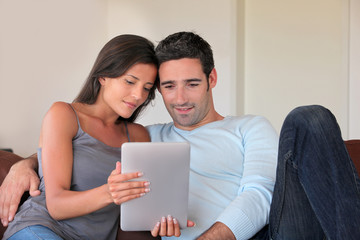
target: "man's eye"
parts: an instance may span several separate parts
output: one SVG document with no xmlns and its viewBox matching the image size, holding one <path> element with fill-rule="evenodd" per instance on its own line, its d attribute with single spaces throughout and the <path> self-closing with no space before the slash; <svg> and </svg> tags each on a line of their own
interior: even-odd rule
<svg viewBox="0 0 360 240">
<path fill-rule="evenodd" d="M 188 85 L 191 87 L 196 87 L 200 85 L 197 83 L 192 83 Z"/>
<path fill-rule="evenodd" d="M 165 85 L 164 88 L 169 89 L 171 89 L 175 86 L 171 85 Z"/>
</svg>

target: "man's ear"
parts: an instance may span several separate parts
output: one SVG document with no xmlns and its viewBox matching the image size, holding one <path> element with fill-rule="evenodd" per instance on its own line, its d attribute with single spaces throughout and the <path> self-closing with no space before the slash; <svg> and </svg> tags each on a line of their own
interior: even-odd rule
<svg viewBox="0 0 360 240">
<path fill-rule="evenodd" d="M 214 88 L 216 86 L 217 82 L 217 73 L 215 68 L 213 68 L 209 75 L 209 86 L 210 88 Z"/>
</svg>

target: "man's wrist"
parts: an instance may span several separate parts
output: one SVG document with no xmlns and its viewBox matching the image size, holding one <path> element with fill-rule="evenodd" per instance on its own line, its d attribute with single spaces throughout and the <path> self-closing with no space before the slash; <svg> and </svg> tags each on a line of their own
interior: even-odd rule
<svg viewBox="0 0 360 240">
<path fill-rule="evenodd" d="M 228 240 L 236 240 L 236 239 L 230 228 L 225 225 L 226 224 L 219 222 L 217 222 L 214 224 L 205 232 L 199 237 L 198 236 L 197 240 L 213 240 L 217 239 Z"/>
<path fill-rule="evenodd" d="M 19 167 L 24 168 L 31 169 L 35 171 L 37 171 L 38 168 L 37 155 L 38 154 L 34 154 L 30 156 L 17 162 L 11 166 L 10 170 Z"/>
</svg>

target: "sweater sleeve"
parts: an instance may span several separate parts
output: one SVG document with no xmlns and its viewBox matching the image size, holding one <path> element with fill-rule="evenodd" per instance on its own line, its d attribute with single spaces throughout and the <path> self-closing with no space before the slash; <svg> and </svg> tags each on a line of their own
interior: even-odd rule
<svg viewBox="0 0 360 240">
<path fill-rule="evenodd" d="M 258 232 L 268 223 L 269 217 L 270 207 L 275 181 L 277 159 L 278 143 L 278 135 L 269 122 L 264 117 L 256 117 L 242 126 L 238 133 L 242 135 L 242 142 L 244 153 L 244 168 L 243 175 L 239 184 L 239 188 L 237 196 L 224 210 L 218 217 L 217 221 L 223 223 L 230 228 L 237 239 L 248 239 Z M 234 159 L 234 166 L 238 165 L 237 159 Z"/>
</svg>

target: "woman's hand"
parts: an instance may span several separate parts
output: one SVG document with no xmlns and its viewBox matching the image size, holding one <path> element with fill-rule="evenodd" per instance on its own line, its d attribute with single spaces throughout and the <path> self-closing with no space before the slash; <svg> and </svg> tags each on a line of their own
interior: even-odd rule
<svg viewBox="0 0 360 240">
<path fill-rule="evenodd" d="M 142 176 L 142 173 L 140 172 L 121 174 L 121 163 L 117 161 L 115 170 L 113 170 L 108 179 L 108 186 L 110 195 L 114 203 L 118 205 L 129 200 L 140 197 L 144 195 L 151 190 L 149 188 L 150 183 L 146 181 L 128 181 L 128 180 L 140 177 Z"/>
<path fill-rule="evenodd" d="M 180 227 L 178 222 L 177 219 L 169 215 L 167 218 L 163 217 L 162 218 L 160 222 L 157 222 L 157 223 L 151 232 L 152 236 L 155 237 L 159 235 L 161 236 L 165 236 L 169 237 L 174 236 L 179 237 L 181 234 Z M 191 227 L 195 226 L 195 223 L 189 220 L 187 222 L 187 227 Z"/>
</svg>

